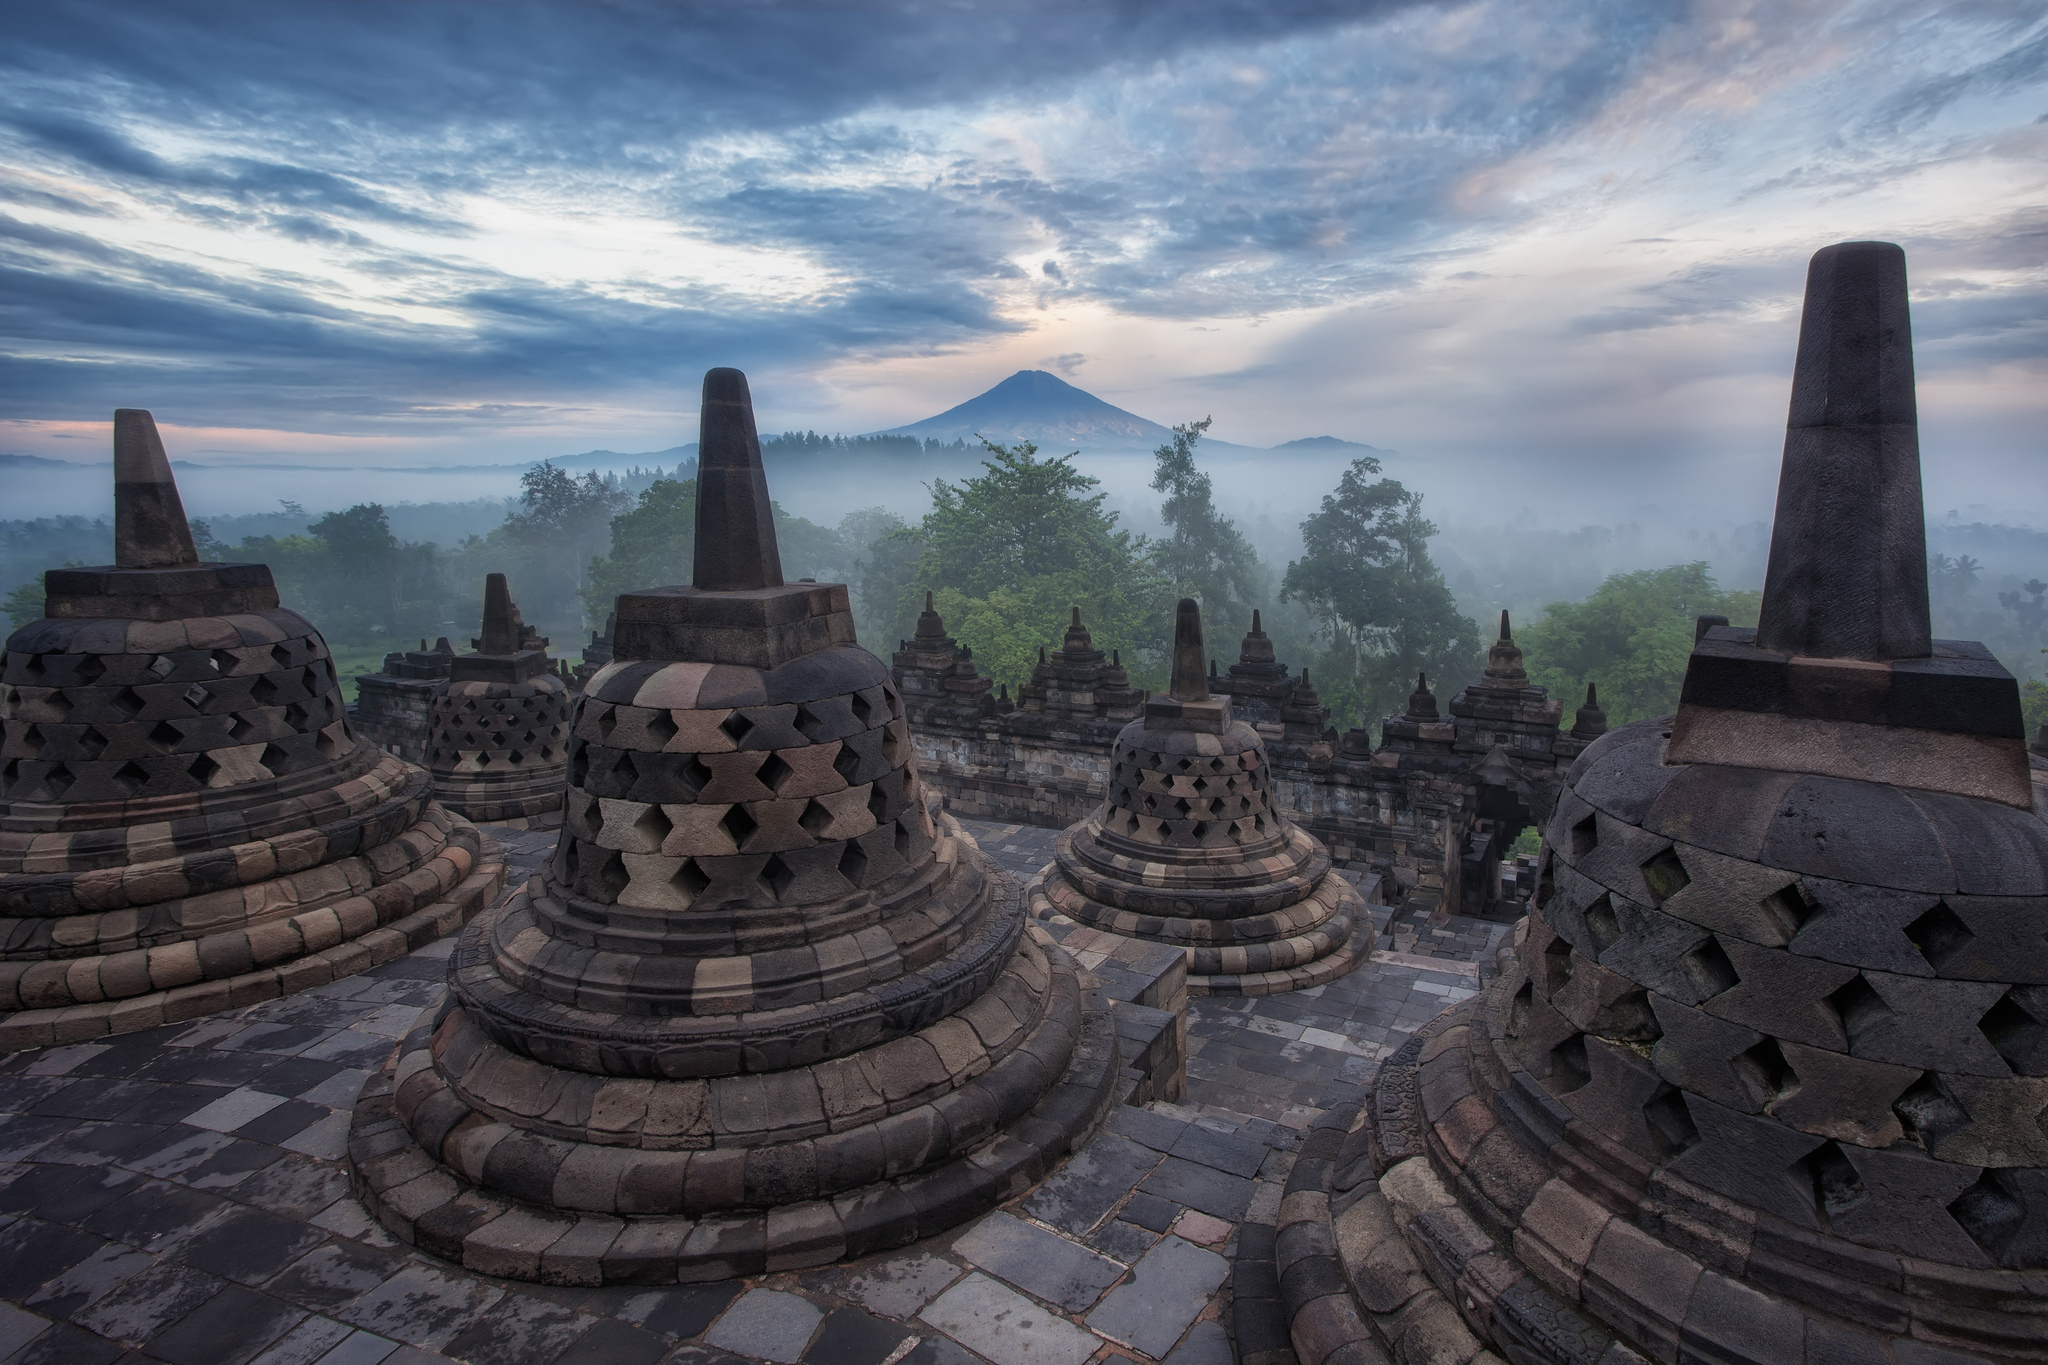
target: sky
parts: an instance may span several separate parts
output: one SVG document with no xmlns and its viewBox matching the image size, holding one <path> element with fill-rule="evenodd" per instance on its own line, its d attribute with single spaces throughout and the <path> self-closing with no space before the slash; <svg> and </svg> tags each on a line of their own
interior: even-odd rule
<svg viewBox="0 0 2048 1365">
<path fill-rule="evenodd" d="M 1022 368 L 1042 368 L 1160 423 L 1213 416 L 1215 437 L 1253 447 L 1324 433 L 1403 452 L 1405 477 L 1454 510 L 1765 518 L 1772 503 L 1806 258 L 1830 242 L 1880 237 L 1909 253 L 1929 505 L 1991 507 L 2006 521 L 2048 523 L 2048 0 L 1956 4 L 1706 0 L 1348 0 L 756 5 L 5 0 L 0 65 L 0 453 L 104 460 L 112 407 L 152 408 L 176 458 L 390 467 L 517 461 L 596 448 L 658 451 L 693 439 L 700 373 L 717 364 L 748 370 L 763 430 L 875 431 L 938 413 Z"/>
</svg>

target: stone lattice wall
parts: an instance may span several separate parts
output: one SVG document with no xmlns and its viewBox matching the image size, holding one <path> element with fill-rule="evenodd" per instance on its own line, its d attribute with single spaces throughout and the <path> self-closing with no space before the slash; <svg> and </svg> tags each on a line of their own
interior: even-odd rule
<svg viewBox="0 0 2048 1365">
<path fill-rule="evenodd" d="M 1322 840 L 1339 866 L 1368 867 L 1381 858 L 1390 862 L 1409 896 L 1429 908 L 1446 902 L 1455 910 L 1462 896 L 1463 852 L 1478 818 L 1478 787 L 1469 777 L 1333 758 L 1327 745 L 1269 744 L 1276 801 L 1291 819 Z M 1107 796 L 1111 748 L 1123 721 L 1058 721 L 1028 712 L 972 717 L 913 709 L 911 732 L 924 781 L 944 795 L 947 808 L 961 817 L 1063 828 L 1086 818 Z"/>
</svg>

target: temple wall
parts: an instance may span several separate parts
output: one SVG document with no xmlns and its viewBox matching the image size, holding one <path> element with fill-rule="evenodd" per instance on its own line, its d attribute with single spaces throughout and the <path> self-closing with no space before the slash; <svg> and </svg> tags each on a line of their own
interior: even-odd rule
<svg viewBox="0 0 2048 1365">
<path fill-rule="evenodd" d="M 912 732 L 922 781 L 944 793 L 947 809 L 964 818 L 1064 828 L 1088 816 L 1107 795 L 1111 748 L 1118 725 L 1065 726 L 1017 724 L 1005 716 L 975 724 L 914 718 Z M 1040 720 L 1025 713 L 1012 713 L 1023 720 Z"/>
<path fill-rule="evenodd" d="M 1446 904 L 1453 912 L 1476 913 L 1466 902 L 1466 853 L 1478 818 L 1476 786 L 1466 777 L 1330 758 L 1328 746 L 1276 743 L 1269 744 L 1276 798 L 1291 818 L 1325 843 L 1338 865 L 1363 869 L 1385 857 L 1411 902 L 1427 910 Z M 912 712 L 912 732 L 922 783 L 943 793 L 947 809 L 964 818 L 1064 828 L 1092 814 L 1107 793 L 1111 746 L 1122 722 L 1064 720 L 1024 711 L 965 719 L 957 711 Z"/>
</svg>

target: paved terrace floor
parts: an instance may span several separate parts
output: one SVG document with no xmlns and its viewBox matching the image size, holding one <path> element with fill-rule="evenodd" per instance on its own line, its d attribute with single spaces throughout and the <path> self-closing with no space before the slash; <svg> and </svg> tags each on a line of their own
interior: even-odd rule
<svg viewBox="0 0 2048 1365">
<path fill-rule="evenodd" d="M 1124 1359 L 1173 1365 L 1293 1365 L 1272 1270 L 1273 1221 L 1300 1133 L 1327 1107 L 1360 1097 L 1382 1057 L 1448 1002 L 1469 997 L 1506 926 L 1462 920 L 1427 925 L 1396 916 L 1371 964 L 1326 987 L 1253 1001 L 1199 1000 L 1191 1006 L 1188 1093 L 1182 1103 L 1120 1108 L 1090 1144 L 1030 1195 L 947 1236 L 839 1267 L 703 1285 L 595 1290 L 538 1286 L 479 1276 L 395 1242 L 350 1198 L 343 1160 L 351 1103 L 422 1009 L 438 1001 L 451 940 L 301 995 L 146 1033 L 13 1055 L 0 1065 L 0 1360 L 12 1365 L 158 1361 L 173 1365 L 409 1365 L 446 1359 L 485 1365 L 720 1365 L 742 1359 L 792 1365 L 1075 1365 Z M 969 823 L 984 848 L 1021 880 L 1049 860 L 1052 830 Z M 496 829 L 518 881 L 548 857 L 555 833 Z"/>
</svg>

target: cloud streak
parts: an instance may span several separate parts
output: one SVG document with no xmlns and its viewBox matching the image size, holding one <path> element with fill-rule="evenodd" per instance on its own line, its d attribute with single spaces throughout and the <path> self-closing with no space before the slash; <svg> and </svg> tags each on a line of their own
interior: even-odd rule
<svg viewBox="0 0 2048 1365">
<path fill-rule="evenodd" d="M 787 425 L 862 431 L 917 419 L 1040 362 L 1080 366 L 1103 397 L 1168 423 L 1214 408 L 1221 437 L 1261 445 L 1325 431 L 1481 468 L 1519 451 L 1543 463 L 1542 483 L 1668 484 L 1683 463 L 1752 448 L 1781 416 L 1790 329 L 1804 256 L 1832 239 L 1884 235 L 1909 246 L 1931 422 L 1968 432 L 1994 469 L 2038 450 L 2048 309 L 2041 97 L 2048 80 L 2048 7 L 1858 1 L 1592 0 L 1535 10 L 1503 0 L 1332 6 L 1140 5 L 1111 16 L 971 5 L 940 14 L 753 7 L 266 4 L 189 0 L 141 8 L 73 0 L 16 12 L 0 73 L 0 418 L 73 424 L 142 401 L 171 422 L 421 441 L 441 458 L 511 438 L 637 447 L 686 439 L 695 374 L 713 363 L 749 367 Z M 1948 390 L 1998 394 L 1996 418 L 1941 410 Z"/>
</svg>

